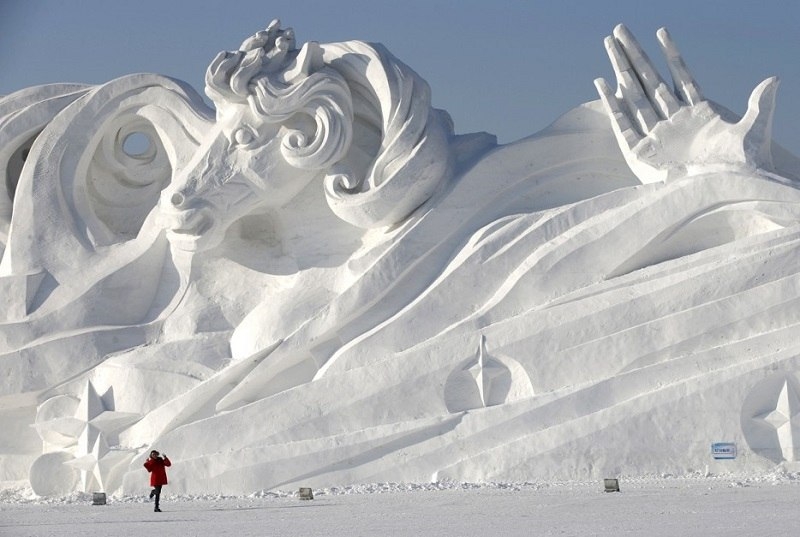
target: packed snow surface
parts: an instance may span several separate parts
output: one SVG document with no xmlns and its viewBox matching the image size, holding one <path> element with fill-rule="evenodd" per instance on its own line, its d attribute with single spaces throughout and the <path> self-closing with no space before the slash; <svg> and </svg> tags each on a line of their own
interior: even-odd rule
<svg viewBox="0 0 800 537">
<path fill-rule="evenodd" d="M 152 513 L 152 504 L 142 497 L 112 496 L 106 505 L 93 506 L 91 495 L 79 493 L 59 498 L 39 499 L 26 497 L 26 493 L 5 491 L 0 499 L 0 533 L 5 537 L 37 536 L 82 537 L 91 534 L 120 537 L 152 535 L 163 537 L 297 535 L 365 536 L 369 535 L 451 537 L 495 535 L 510 536 L 544 535 L 548 536 L 629 535 L 633 536 L 790 535 L 796 534 L 796 507 L 800 499 L 800 483 L 797 474 L 774 474 L 758 478 L 706 477 L 620 479 L 620 493 L 605 493 L 601 482 L 577 482 L 508 484 L 490 483 L 479 485 L 451 483 L 419 484 L 375 484 L 316 490 L 312 501 L 299 500 L 290 492 L 260 492 L 245 496 L 200 495 L 163 495 L 161 513 Z"/>
</svg>

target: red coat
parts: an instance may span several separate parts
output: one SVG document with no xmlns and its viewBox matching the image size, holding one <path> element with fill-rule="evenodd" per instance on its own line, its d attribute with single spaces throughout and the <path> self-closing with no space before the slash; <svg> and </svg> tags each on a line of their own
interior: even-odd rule
<svg viewBox="0 0 800 537">
<path fill-rule="evenodd" d="M 158 457 L 154 459 L 152 457 L 145 461 L 144 466 L 150 474 L 150 486 L 168 485 L 168 482 L 165 468 L 171 466 L 170 460 L 166 457 L 162 458 Z"/>
</svg>

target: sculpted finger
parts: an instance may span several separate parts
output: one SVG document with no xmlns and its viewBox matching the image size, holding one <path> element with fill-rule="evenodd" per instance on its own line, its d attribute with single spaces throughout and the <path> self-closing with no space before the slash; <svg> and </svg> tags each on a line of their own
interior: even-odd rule
<svg viewBox="0 0 800 537">
<path fill-rule="evenodd" d="M 606 50 L 617 78 L 618 90 L 617 95 L 625 104 L 636 121 L 636 125 L 643 134 L 647 134 L 657 123 L 659 119 L 651 103 L 621 46 L 614 37 L 610 36 L 603 40 Z"/>
<path fill-rule="evenodd" d="M 619 143 L 625 145 L 628 149 L 632 149 L 640 140 L 641 136 L 632 122 L 630 117 L 620 106 L 619 100 L 614 94 L 612 90 L 603 78 L 594 79 L 594 84 L 603 103 L 608 115 L 611 120 L 612 126 Z"/>
<path fill-rule="evenodd" d="M 657 33 L 657 37 L 667 61 L 676 91 L 685 103 L 694 105 L 704 100 L 699 86 L 694 79 L 685 63 L 669 33 L 665 28 L 660 28 Z"/>
<path fill-rule="evenodd" d="M 663 79 L 654 67 L 648 56 L 633 35 L 624 25 L 620 24 L 614 30 L 614 36 L 621 45 L 627 58 L 645 93 L 651 102 L 654 110 L 659 113 L 662 119 L 668 118 L 679 109 L 680 104 Z"/>
<path fill-rule="evenodd" d="M 777 77 L 770 77 L 759 84 L 753 91 L 748 101 L 748 109 L 737 125 L 743 132 L 745 149 L 748 159 L 753 161 L 757 166 L 771 167 L 771 142 L 772 122 L 775 106 L 776 94 L 779 82 Z"/>
</svg>

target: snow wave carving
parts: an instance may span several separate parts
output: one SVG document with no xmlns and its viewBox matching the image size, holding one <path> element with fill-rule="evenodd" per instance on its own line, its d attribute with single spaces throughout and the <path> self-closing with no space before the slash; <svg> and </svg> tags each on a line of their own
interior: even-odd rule
<svg viewBox="0 0 800 537">
<path fill-rule="evenodd" d="M 689 473 L 705 467 L 726 470 L 709 452 L 712 442 L 736 442 L 740 456 L 726 465 L 753 472 L 796 460 L 794 421 L 800 316 L 798 253 L 800 246 L 800 160 L 770 140 L 777 79 L 757 85 L 741 118 L 706 98 L 665 30 L 657 32 L 674 84 L 666 84 L 628 30 L 618 26 L 605 42 L 618 87 L 596 80 L 599 100 L 578 106 L 536 135 L 502 147 L 487 133 L 456 135 L 448 114 L 432 108 L 429 85 L 378 43 L 295 44 L 295 33 L 276 22 L 213 59 L 205 76 L 213 109 L 183 83 L 158 75 L 132 75 L 95 86 L 59 84 L 23 90 L 0 99 L 0 240 L 0 290 L 6 305 L 0 325 L 0 427 L 0 481 L 28 481 L 38 494 L 64 494 L 74 489 L 145 493 L 142 460 L 153 447 L 171 456 L 170 489 L 176 493 L 246 493 L 274 488 L 449 479 L 465 481 L 518 481 L 597 478 L 612 474 Z"/>
</svg>

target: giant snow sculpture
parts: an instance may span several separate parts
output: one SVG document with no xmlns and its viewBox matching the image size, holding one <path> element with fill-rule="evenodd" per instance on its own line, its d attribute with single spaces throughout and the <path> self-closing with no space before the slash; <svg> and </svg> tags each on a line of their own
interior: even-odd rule
<svg viewBox="0 0 800 537">
<path fill-rule="evenodd" d="M 136 492 L 144 488 L 141 462 L 153 445 L 173 459 L 171 491 L 239 493 L 268 488 L 378 481 L 562 479 L 656 472 L 686 473 L 711 464 L 710 443 L 736 441 L 741 455 L 729 468 L 757 470 L 798 458 L 797 400 L 798 246 L 800 239 L 800 162 L 769 138 L 777 81 L 770 78 L 755 89 L 742 118 L 705 99 L 665 30 L 658 32 L 675 87 L 667 86 L 626 28 L 619 26 L 605 42 L 617 79 L 617 91 L 598 79 L 599 101 L 579 106 L 533 137 L 499 148 L 490 134 L 455 135 L 447 113 L 431 108 L 428 85 L 381 46 L 359 42 L 295 45 L 294 33 L 274 22 L 233 51 L 220 53 L 207 69 L 206 88 L 213 110 L 188 86 L 160 75 L 131 75 L 97 86 L 55 84 L 22 90 L 0 100 L 0 157 L 5 175 L 0 205 L 3 233 L 0 411 L 2 480 L 27 480 L 38 494 L 59 494 L 77 489 Z"/>
</svg>

